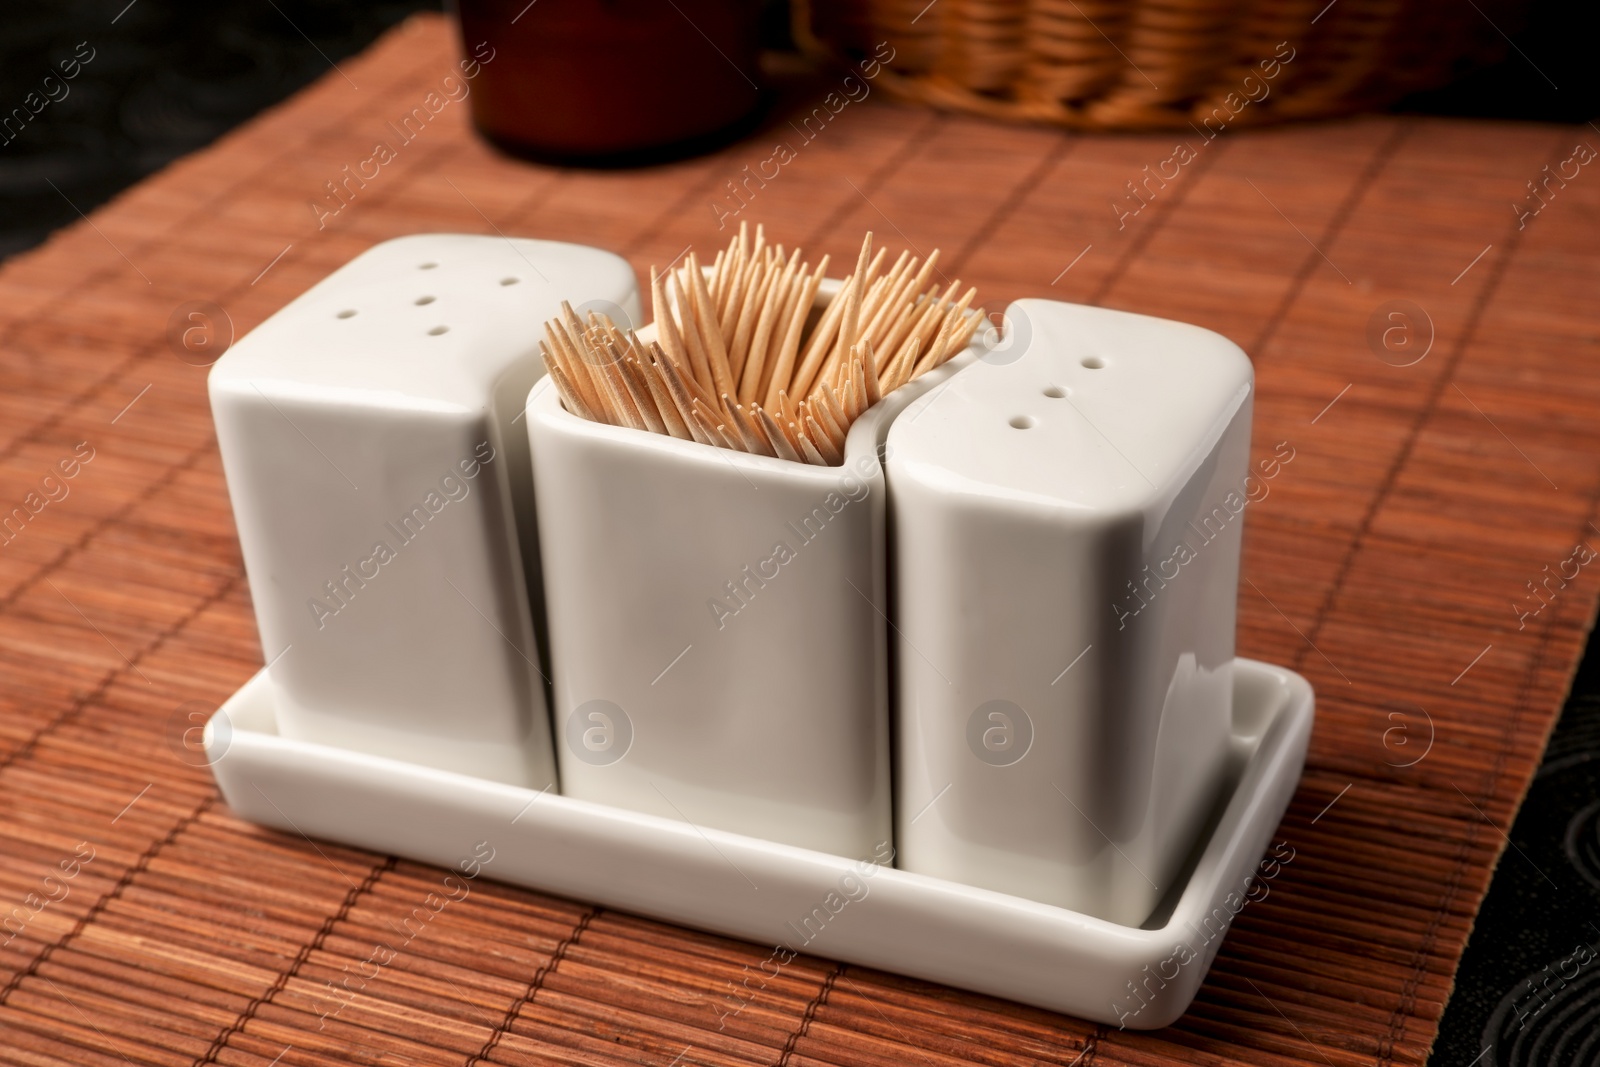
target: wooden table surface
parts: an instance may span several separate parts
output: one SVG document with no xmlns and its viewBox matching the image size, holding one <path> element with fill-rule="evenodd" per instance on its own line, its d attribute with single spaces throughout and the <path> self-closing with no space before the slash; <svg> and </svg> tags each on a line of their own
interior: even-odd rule
<svg viewBox="0 0 1600 1067">
<path fill-rule="evenodd" d="M 1600 328 L 1595 325 L 1600 179 L 1584 170 L 1532 200 L 1528 187 L 1600 137 L 1585 128 L 1389 117 L 1230 135 L 1209 143 L 1171 135 L 1082 137 L 939 116 L 870 99 L 849 105 L 808 141 L 784 117 L 818 104 L 829 79 L 797 83 L 768 127 L 717 155 L 648 170 L 589 173 L 500 159 L 471 135 L 462 103 L 448 102 L 408 144 L 392 128 L 452 72 L 455 44 L 443 20 L 417 18 L 296 97 L 0 268 L 0 508 L 0 890 L 0 1062 L 32 1065 L 424 1063 L 749 1064 L 1406 1064 L 1424 1061 L 1475 911 L 1583 645 L 1600 583 L 1576 545 L 1598 545 Z M 438 870 L 250 827 L 231 816 L 181 734 L 262 664 L 205 395 L 205 360 L 313 282 L 376 241 L 418 231 L 464 231 L 573 240 L 615 250 L 641 270 L 720 243 L 733 207 L 785 243 L 848 258 L 866 228 L 892 247 L 940 248 L 992 311 L 1023 295 L 1087 302 L 1187 320 L 1227 334 L 1252 354 L 1259 382 L 1253 453 L 1294 453 L 1248 514 L 1239 651 L 1303 670 L 1318 688 L 1318 719 L 1305 778 L 1278 835 L 1295 857 L 1238 919 L 1193 1010 L 1169 1031 L 1118 1030 L 822 959 L 800 958 L 720 1031 L 716 1005 L 768 950 L 489 883 L 444 911 L 335 1013 L 325 997 L 440 882 Z M 784 142 L 795 157 L 740 207 L 727 188 Z M 396 155 L 341 205 L 327 192 L 384 139 Z M 1174 178 L 1128 193 L 1182 138 L 1193 153 Z M 215 323 L 182 339 L 196 307 Z"/>
</svg>

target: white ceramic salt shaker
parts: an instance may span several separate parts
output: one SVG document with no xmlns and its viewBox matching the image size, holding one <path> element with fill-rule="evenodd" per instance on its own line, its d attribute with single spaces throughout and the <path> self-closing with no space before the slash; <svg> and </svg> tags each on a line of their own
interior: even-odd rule
<svg viewBox="0 0 1600 1067">
<path fill-rule="evenodd" d="M 1007 309 L 1007 342 L 902 413 L 886 435 L 894 543 L 897 688 L 897 865 L 903 869 L 1005 892 L 1137 927 L 1151 913 L 1179 870 L 1215 798 L 1228 744 L 1241 531 L 1246 503 L 1253 372 L 1247 357 L 1233 342 L 1199 327 L 1122 312 L 1026 299 Z"/>
<path fill-rule="evenodd" d="M 422 235 L 387 241 L 361 254 L 265 321 L 218 360 L 208 379 L 212 406 L 261 637 L 277 696 L 276 717 L 280 734 L 538 789 L 554 783 L 554 772 L 540 659 L 530 607 L 540 596 L 526 433 L 516 423 L 529 389 L 544 369 L 536 348 L 544 321 L 559 314 L 562 299 L 638 319 L 638 286 L 626 261 L 600 250 L 562 243 L 463 235 Z"/>
</svg>

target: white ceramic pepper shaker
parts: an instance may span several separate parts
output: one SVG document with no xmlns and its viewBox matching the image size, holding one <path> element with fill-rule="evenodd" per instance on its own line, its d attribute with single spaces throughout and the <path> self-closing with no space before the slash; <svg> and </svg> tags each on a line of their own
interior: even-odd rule
<svg viewBox="0 0 1600 1067">
<path fill-rule="evenodd" d="M 1007 309 L 1007 343 L 907 409 L 888 433 L 896 596 L 898 865 L 904 869 L 1005 892 L 1135 926 L 1146 919 L 1173 881 L 1213 804 L 1227 753 L 1241 531 L 1246 503 L 1253 372 L 1247 357 L 1231 341 L 1199 327 L 1096 308 L 1025 299 Z"/>
</svg>

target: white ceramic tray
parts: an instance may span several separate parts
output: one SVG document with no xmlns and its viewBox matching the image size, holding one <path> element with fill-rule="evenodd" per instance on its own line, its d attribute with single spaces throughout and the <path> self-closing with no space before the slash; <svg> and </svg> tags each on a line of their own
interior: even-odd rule
<svg viewBox="0 0 1600 1067">
<path fill-rule="evenodd" d="M 224 798 L 239 816 L 261 824 L 448 867 L 492 854 L 484 873 L 506 882 L 774 946 L 771 968 L 800 952 L 887 970 L 1128 1028 L 1148 1029 L 1169 1024 L 1187 1010 L 1229 925 L 1272 860 L 1261 860 L 1301 773 L 1313 717 L 1313 691 L 1300 674 L 1241 658 L 1235 661 L 1234 709 L 1227 783 L 1186 870 L 1143 928 L 1132 928 L 995 892 L 874 865 L 871 857 L 841 857 L 366 754 L 279 737 L 275 730 L 273 682 L 264 668 L 223 705 L 206 730 L 207 753 Z M 708 1025 L 738 1008 L 737 1000 L 707 997 Z"/>
</svg>

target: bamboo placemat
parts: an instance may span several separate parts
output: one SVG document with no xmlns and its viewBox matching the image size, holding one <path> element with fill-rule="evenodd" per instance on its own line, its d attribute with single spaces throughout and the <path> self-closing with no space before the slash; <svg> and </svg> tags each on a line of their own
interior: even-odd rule
<svg viewBox="0 0 1600 1067">
<path fill-rule="evenodd" d="M 1524 199 L 1589 130 L 1388 117 L 1202 142 L 1172 178 L 1173 135 L 1087 139 L 858 103 L 807 136 L 783 121 L 717 156 L 645 171 L 585 174 L 500 160 L 469 135 L 462 104 L 449 102 L 405 145 L 393 128 L 452 72 L 453 43 L 444 21 L 422 17 L 290 101 L 0 268 L 0 506 L 25 508 L 0 545 L 0 896 L 10 917 L 0 953 L 0 1062 L 32 1065 L 421 1063 L 896 1064 L 1421 1063 L 1473 916 L 1581 649 L 1597 596 L 1592 567 L 1531 592 L 1597 532 L 1600 342 L 1592 324 L 1600 183 L 1583 175 Z M 173 738 L 261 665 L 203 382 L 167 335 L 176 309 L 215 303 L 238 335 L 358 251 L 395 234 L 446 229 L 567 239 L 617 249 L 641 269 L 723 241 L 715 207 L 783 141 L 795 152 L 773 180 L 745 185 L 743 213 L 786 242 L 847 259 L 868 227 L 891 243 L 943 248 L 992 310 L 1019 296 L 1053 296 L 1191 320 L 1236 338 L 1256 360 L 1256 452 L 1286 441 L 1295 454 L 1248 512 L 1240 652 L 1302 669 L 1318 687 L 1319 713 L 1307 774 L 1279 834 L 1295 856 L 1238 920 L 1194 1009 L 1177 1027 L 1149 1035 L 1105 1027 L 820 959 L 797 960 L 719 1031 L 716 1005 L 769 950 L 484 882 L 421 922 L 410 917 L 440 885 L 440 871 L 241 824 Z M 1368 328 L 1391 299 L 1413 300 L 1432 319 L 1432 348 L 1410 367 L 1377 357 Z M 371 156 L 379 139 L 397 151 L 335 216 L 326 185 Z M 377 941 L 404 945 L 385 966 L 366 964 Z"/>
</svg>

